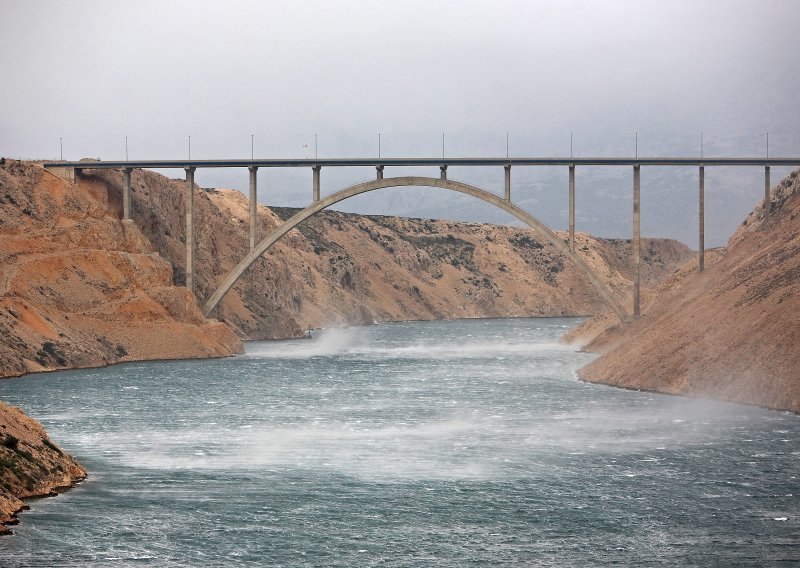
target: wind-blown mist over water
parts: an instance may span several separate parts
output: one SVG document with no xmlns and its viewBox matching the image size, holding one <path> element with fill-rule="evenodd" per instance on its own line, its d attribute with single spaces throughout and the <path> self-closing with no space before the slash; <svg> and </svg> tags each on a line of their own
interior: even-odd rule
<svg viewBox="0 0 800 568">
<path fill-rule="evenodd" d="M 55 439 L 90 469 L 89 481 L 56 499 L 36 501 L 0 549 L 1 565 L 268 565 L 407 566 L 522 565 L 759 565 L 800 560 L 800 486 L 800 416 L 741 406 L 626 391 L 578 382 L 574 371 L 593 357 L 556 342 L 576 319 L 518 319 L 393 324 L 323 331 L 310 340 L 250 343 L 244 356 L 224 360 L 139 363 L 102 369 L 32 376 L 0 383 L 0 396 L 40 419 Z"/>
</svg>

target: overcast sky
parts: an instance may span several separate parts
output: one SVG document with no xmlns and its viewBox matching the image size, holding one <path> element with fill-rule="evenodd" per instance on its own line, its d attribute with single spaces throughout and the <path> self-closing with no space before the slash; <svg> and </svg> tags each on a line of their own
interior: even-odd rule
<svg viewBox="0 0 800 568">
<path fill-rule="evenodd" d="M 250 134 L 254 134 L 256 157 L 303 157 L 318 135 L 320 157 L 374 156 L 380 131 L 383 156 L 440 156 L 442 132 L 446 134 L 448 156 L 504 156 L 507 131 L 512 156 L 568 156 L 571 131 L 576 155 L 631 155 L 638 130 L 640 156 L 697 155 L 700 131 L 704 131 L 706 155 L 764 155 L 766 132 L 770 132 L 770 155 L 800 155 L 800 2 L 794 1 L 461 1 L 225 1 L 50 2 L 0 0 L 0 47 L 3 81 L 0 90 L 0 156 L 36 158 L 59 157 L 59 136 L 64 138 L 64 158 L 124 159 L 126 135 L 131 159 L 186 158 L 191 134 L 193 158 L 250 157 Z M 643 172 L 643 233 L 675 237 L 696 246 L 696 171 Z M 579 229 L 610 236 L 626 236 L 630 229 L 630 171 L 579 171 Z M 709 172 L 707 225 L 711 244 L 722 244 L 758 199 L 764 172 L 726 169 Z M 440 216 L 504 222 L 507 217 L 462 199 L 430 194 L 438 190 L 398 193 L 361 197 L 349 208 L 377 213 Z M 565 228 L 566 168 L 514 172 L 515 199 L 557 229 Z M 260 172 L 261 202 L 300 205 L 310 201 L 310 171 Z M 373 170 L 323 171 L 323 194 L 375 175 Z M 247 172 L 199 170 L 200 185 L 245 188 Z M 452 176 L 502 192 L 502 171 L 458 170 Z"/>
</svg>

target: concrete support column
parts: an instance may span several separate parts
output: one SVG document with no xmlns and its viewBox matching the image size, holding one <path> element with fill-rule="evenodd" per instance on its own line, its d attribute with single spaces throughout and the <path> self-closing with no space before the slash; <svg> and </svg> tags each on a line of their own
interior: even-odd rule
<svg viewBox="0 0 800 568">
<path fill-rule="evenodd" d="M 765 166 L 765 178 L 764 201 L 764 215 L 765 219 L 769 216 L 771 208 L 770 187 L 770 166 Z"/>
<path fill-rule="evenodd" d="M 441 165 L 440 168 L 440 177 L 443 181 L 447 179 L 447 165 Z"/>
<path fill-rule="evenodd" d="M 376 171 L 377 179 L 384 179 L 384 166 L 382 165 L 377 165 L 376 167 Z"/>
<path fill-rule="evenodd" d="M 123 173 L 123 219 L 131 219 L 131 178 L 132 168 L 124 168 Z"/>
<path fill-rule="evenodd" d="M 251 252 L 255 248 L 257 236 L 257 175 L 258 167 L 254 166 L 249 166 L 249 181 L 250 199 L 249 203 L 250 219 L 250 248 Z"/>
<path fill-rule="evenodd" d="M 505 200 L 510 203 L 511 200 L 511 165 L 507 163 L 504 167 L 505 173 Z"/>
<path fill-rule="evenodd" d="M 194 223 L 193 208 L 194 194 L 193 190 L 194 182 L 194 167 L 185 167 L 186 177 L 185 207 L 186 223 L 186 254 L 185 283 L 186 287 L 189 291 L 194 292 L 194 270 L 193 261 L 195 245 L 194 244 Z"/>
<path fill-rule="evenodd" d="M 569 166 L 569 244 L 571 252 L 575 253 L 575 165 L 573 164 Z"/>
<path fill-rule="evenodd" d="M 699 166 L 699 230 L 698 259 L 698 268 L 701 273 L 704 269 L 704 166 Z"/>
<path fill-rule="evenodd" d="M 634 290 L 633 291 L 633 317 L 640 317 L 640 166 L 635 165 L 633 171 L 633 262 L 634 266 L 633 275 Z"/>
<path fill-rule="evenodd" d="M 321 166 L 312 166 L 313 174 L 313 202 L 316 202 L 320 200 L 320 174 Z"/>
</svg>

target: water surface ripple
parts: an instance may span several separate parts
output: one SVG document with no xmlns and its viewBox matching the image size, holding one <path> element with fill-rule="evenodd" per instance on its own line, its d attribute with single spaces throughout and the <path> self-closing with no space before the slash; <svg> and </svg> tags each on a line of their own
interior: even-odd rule
<svg viewBox="0 0 800 568">
<path fill-rule="evenodd" d="M 250 343 L 246 355 L 222 360 L 156 362 L 38 375 L 0 382 L 0 398 L 20 406 L 44 423 L 51 435 L 89 469 L 89 480 L 59 498 L 33 501 L 13 536 L 0 539 L 0 566 L 202 566 L 247 565 L 304 566 L 544 566 L 791 565 L 800 561 L 800 416 L 732 404 L 625 391 L 578 382 L 574 371 L 593 357 L 557 343 L 558 337 L 579 320 L 566 318 L 402 323 L 324 331 L 311 340 Z"/>
</svg>

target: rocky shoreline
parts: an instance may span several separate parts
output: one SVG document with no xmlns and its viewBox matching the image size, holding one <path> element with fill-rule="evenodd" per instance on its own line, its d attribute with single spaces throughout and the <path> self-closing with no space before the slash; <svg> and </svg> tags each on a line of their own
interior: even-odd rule
<svg viewBox="0 0 800 568">
<path fill-rule="evenodd" d="M 72 487 L 86 478 L 87 472 L 75 459 L 53 443 L 40 423 L 25 415 L 21 409 L 0 401 L 0 534 L 13 534 L 8 527 L 18 524 L 17 514 L 29 508 L 25 500 L 54 496 Z"/>
</svg>

